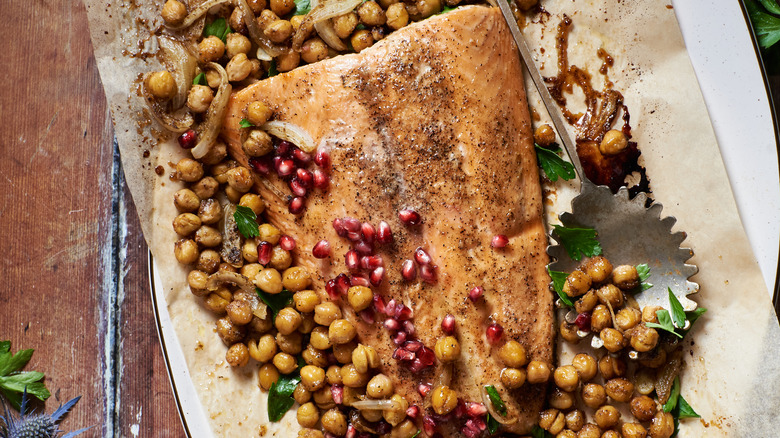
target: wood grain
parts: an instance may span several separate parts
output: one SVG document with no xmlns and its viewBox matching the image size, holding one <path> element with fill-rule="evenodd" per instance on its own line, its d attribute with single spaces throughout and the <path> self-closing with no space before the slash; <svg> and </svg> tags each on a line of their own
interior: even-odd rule
<svg viewBox="0 0 780 438">
<path fill-rule="evenodd" d="M 113 132 L 91 46 L 84 7 L 80 2 L 2 1 L 0 13 L 7 25 L 0 27 L 0 37 L 5 44 L 4 80 L 0 81 L 0 134 L 2 157 L 0 161 L 0 246 L 3 286 L 0 290 L 0 339 L 10 339 L 14 350 L 33 347 L 36 351 L 28 368 L 43 371 L 53 395 L 46 405 L 49 412 L 75 395 L 84 396 L 63 424 L 65 430 L 94 426 L 85 436 L 183 436 L 156 333 L 148 287 L 145 246 L 128 193 L 123 189 L 113 144 Z"/>
</svg>

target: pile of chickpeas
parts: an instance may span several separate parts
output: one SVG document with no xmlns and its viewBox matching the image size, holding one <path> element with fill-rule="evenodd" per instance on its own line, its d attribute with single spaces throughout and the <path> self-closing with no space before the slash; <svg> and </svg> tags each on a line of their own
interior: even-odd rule
<svg viewBox="0 0 780 438">
<path fill-rule="evenodd" d="M 641 309 L 630 296 L 641 285 L 636 267 L 628 265 L 613 266 L 606 258 L 599 256 L 590 259 L 567 277 L 562 291 L 574 300 L 574 308 L 560 324 L 559 333 L 566 342 L 576 344 L 592 334 L 593 353 L 578 353 L 569 364 L 558 366 L 553 373 L 554 386 L 548 396 L 548 408 L 541 413 L 540 427 L 559 437 L 576 438 L 618 437 L 629 438 L 669 438 L 674 432 L 674 421 L 671 413 L 664 413 L 660 403 L 652 398 L 656 374 L 667 362 L 667 354 L 680 347 L 674 340 L 645 325 L 648 321 L 658 323 L 656 312 L 662 307 L 650 306 Z M 632 421 L 622 420 L 619 408 L 621 404 L 627 404 L 626 408 L 633 417 Z M 577 402 L 579 397 L 594 423 L 588 423 L 588 416 Z"/>
</svg>

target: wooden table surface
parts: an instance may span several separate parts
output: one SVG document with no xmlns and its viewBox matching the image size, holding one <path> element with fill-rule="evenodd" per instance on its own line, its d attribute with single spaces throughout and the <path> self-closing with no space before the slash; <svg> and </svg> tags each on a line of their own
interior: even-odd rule
<svg viewBox="0 0 780 438">
<path fill-rule="evenodd" d="M 32 348 L 36 351 L 28 368 L 45 372 L 47 385 L 53 395 L 45 407 L 50 413 L 61 403 L 80 394 L 83 398 L 62 425 L 66 431 L 94 425 L 93 429 L 81 436 L 184 437 L 158 340 L 147 278 L 147 250 L 119 163 L 111 123 L 90 40 L 85 8 L 80 1 L 37 1 L 5 0 L 0 3 L 0 16 L 6 24 L 0 28 L 0 38 L 6 50 L 4 76 L 0 84 L 0 136 L 3 152 L 0 162 L 0 248 L 4 286 L 0 292 L 0 340 L 11 339 L 13 350 Z M 780 91 L 780 76 L 772 79 Z"/>
</svg>

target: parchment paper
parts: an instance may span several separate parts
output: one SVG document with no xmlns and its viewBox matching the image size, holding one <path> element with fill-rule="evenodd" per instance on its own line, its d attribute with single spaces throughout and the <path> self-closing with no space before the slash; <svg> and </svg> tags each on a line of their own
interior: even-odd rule
<svg viewBox="0 0 780 438">
<path fill-rule="evenodd" d="M 692 248 L 700 271 L 693 279 L 702 286 L 695 300 L 710 310 L 697 323 L 685 354 L 682 393 L 703 419 L 683 420 L 680 437 L 718 436 L 777 437 L 780 423 L 775 411 L 780 405 L 780 330 L 755 258 L 743 229 L 703 99 L 680 34 L 673 9 L 655 0 L 627 1 L 609 0 L 542 0 L 545 10 L 552 14 L 525 27 L 547 76 L 555 73 L 556 53 L 554 49 L 555 28 L 564 12 L 574 19 L 569 55 L 570 62 L 597 72 L 601 62 L 596 55 L 597 48 L 604 48 L 616 59 L 609 76 L 631 110 L 634 140 L 638 142 L 656 200 L 664 204 L 664 214 L 678 218 L 676 229 L 689 233 L 684 245 Z M 298 427 L 291 409 L 282 422 L 267 426 L 266 398 L 257 387 L 256 367 L 250 366 L 236 373 L 224 360 L 225 347 L 214 331 L 214 318 L 193 299 L 186 285 L 186 270 L 177 264 L 172 253 L 176 236 L 170 224 L 176 213 L 171 197 L 181 184 L 169 181 L 170 165 L 183 156 L 174 139 L 161 139 L 159 130 L 138 110 L 143 107 L 135 89 L 141 73 L 160 69 L 158 59 L 142 55 L 155 54 L 158 46 L 148 30 L 160 27 L 159 11 L 164 1 L 144 0 L 113 2 L 86 1 L 95 54 L 112 114 L 126 177 L 149 245 L 163 281 L 168 308 L 203 407 L 216 436 L 291 436 Z M 569 207 L 573 184 L 557 184 L 548 213 L 550 222 Z M 528 84 L 532 104 L 541 114 L 543 106 L 533 103 L 534 89 Z M 595 73 L 594 86 L 601 88 L 601 77 Z M 153 171 L 158 166 L 165 168 L 162 177 Z"/>
</svg>

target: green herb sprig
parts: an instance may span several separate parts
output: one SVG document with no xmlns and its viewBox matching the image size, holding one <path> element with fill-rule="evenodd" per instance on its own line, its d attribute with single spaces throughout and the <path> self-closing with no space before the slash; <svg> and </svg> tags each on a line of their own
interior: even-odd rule
<svg viewBox="0 0 780 438">
<path fill-rule="evenodd" d="M 668 292 L 671 310 L 671 314 L 667 309 L 661 309 L 656 312 L 659 322 L 655 323 L 649 322 L 645 323 L 646 326 L 663 330 L 672 334 L 681 339 L 691 330 L 695 321 L 708 310 L 702 307 L 690 312 L 685 312 L 681 304 L 669 287 Z M 685 329 L 686 321 L 689 322 L 689 327 Z"/>
<path fill-rule="evenodd" d="M 554 143 L 548 147 L 543 147 L 535 143 L 535 148 L 538 162 L 547 177 L 550 181 L 555 182 L 560 178 L 564 180 L 570 180 L 576 177 L 576 173 L 573 164 L 562 159 L 558 154 L 561 150 L 560 146 Z"/>
<path fill-rule="evenodd" d="M 589 257 L 593 257 L 602 254 L 602 248 L 596 237 L 597 233 L 595 229 L 589 228 L 579 228 L 554 225 L 554 236 L 564 247 L 568 254 L 572 259 L 577 261 L 581 260 L 583 255 Z"/>
<path fill-rule="evenodd" d="M 21 371 L 30 360 L 34 351 L 33 349 L 20 350 L 15 354 L 11 353 L 11 344 L 10 340 L 0 341 L 0 391 L 14 408 L 19 410 L 21 405 L 22 395 L 26 390 L 27 394 L 34 396 L 44 402 L 51 394 L 43 382 L 44 376 L 43 372 L 33 371 Z"/>
<path fill-rule="evenodd" d="M 273 422 L 278 422 L 290 408 L 294 405 L 295 401 L 292 396 L 296 386 L 300 383 L 301 379 L 298 371 L 287 375 L 282 375 L 277 382 L 273 383 L 268 394 L 268 412 L 269 420 Z"/>
<path fill-rule="evenodd" d="M 485 389 L 492 404 L 494 408 L 501 416 L 505 417 L 507 414 L 507 410 L 505 404 L 501 398 L 499 393 L 496 388 L 492 385 L 486 385 Z"/>
<path fill-rule="evenodd" d="M 780 5 L 774 0 L 758 0 L 760 5 L 753 0 L 746 0 L 745 4 L 760 46 L 764 49 L 768 49 L 775 45 L 780 39 Z"/>
<path fill-rule="evenodd" d="M 636 266 L 636 267 L 641 284 L 640 285 L 641 291 L 645 291 L 654 285 L 646 281 L 650 275 L 650 267 L 646 264 L 640 264 Z"/>
<path fill-rule="evenodd" d="M 218 18 L 213 21 L 204 27 L 203 33 L 204 37 L 215 36 L 225 42 L 228 34 L 232 32 L 232 30 L 225 19 L 226 18 Z"/>
<path fill-rule="evenodd" d="M 257 222 L 257 216 L 251 208 L 238 205 L 233 215 L 233 217 L 240 233 L 246 238 L 250 238 L 259 236 L 259 226 Z"/>
<path fill-rule="evenodd" d="M 571 298 L 567 294 L 563 292 L 563 287 L 568 276 L 565 272 L 555 271 L 551 270 L 548 265 L 548 273 L 551 278 L 553 283 L 553 287 L 558 295 L 560 299 L 566 306 L 570 307 L 574 307 L 574 304 Z"/>
<path fill-rule="evenodd" d="M 271 294 L 264 292 L 258 288 L 255 288 L 257 295 L 271 310 L 273 318 L 275 318 L 279 311 L 288 306 L 292 300 L 293 294 L 291 291 L 285 289 L 277 294 Z"/>
<path fill-rule="evenodd" d="M 248 128 L 256 126 L 247 120 L 249 119 L 244 118 L 243 117 L 239 124 L 241 128 Z"/>
</svg>

